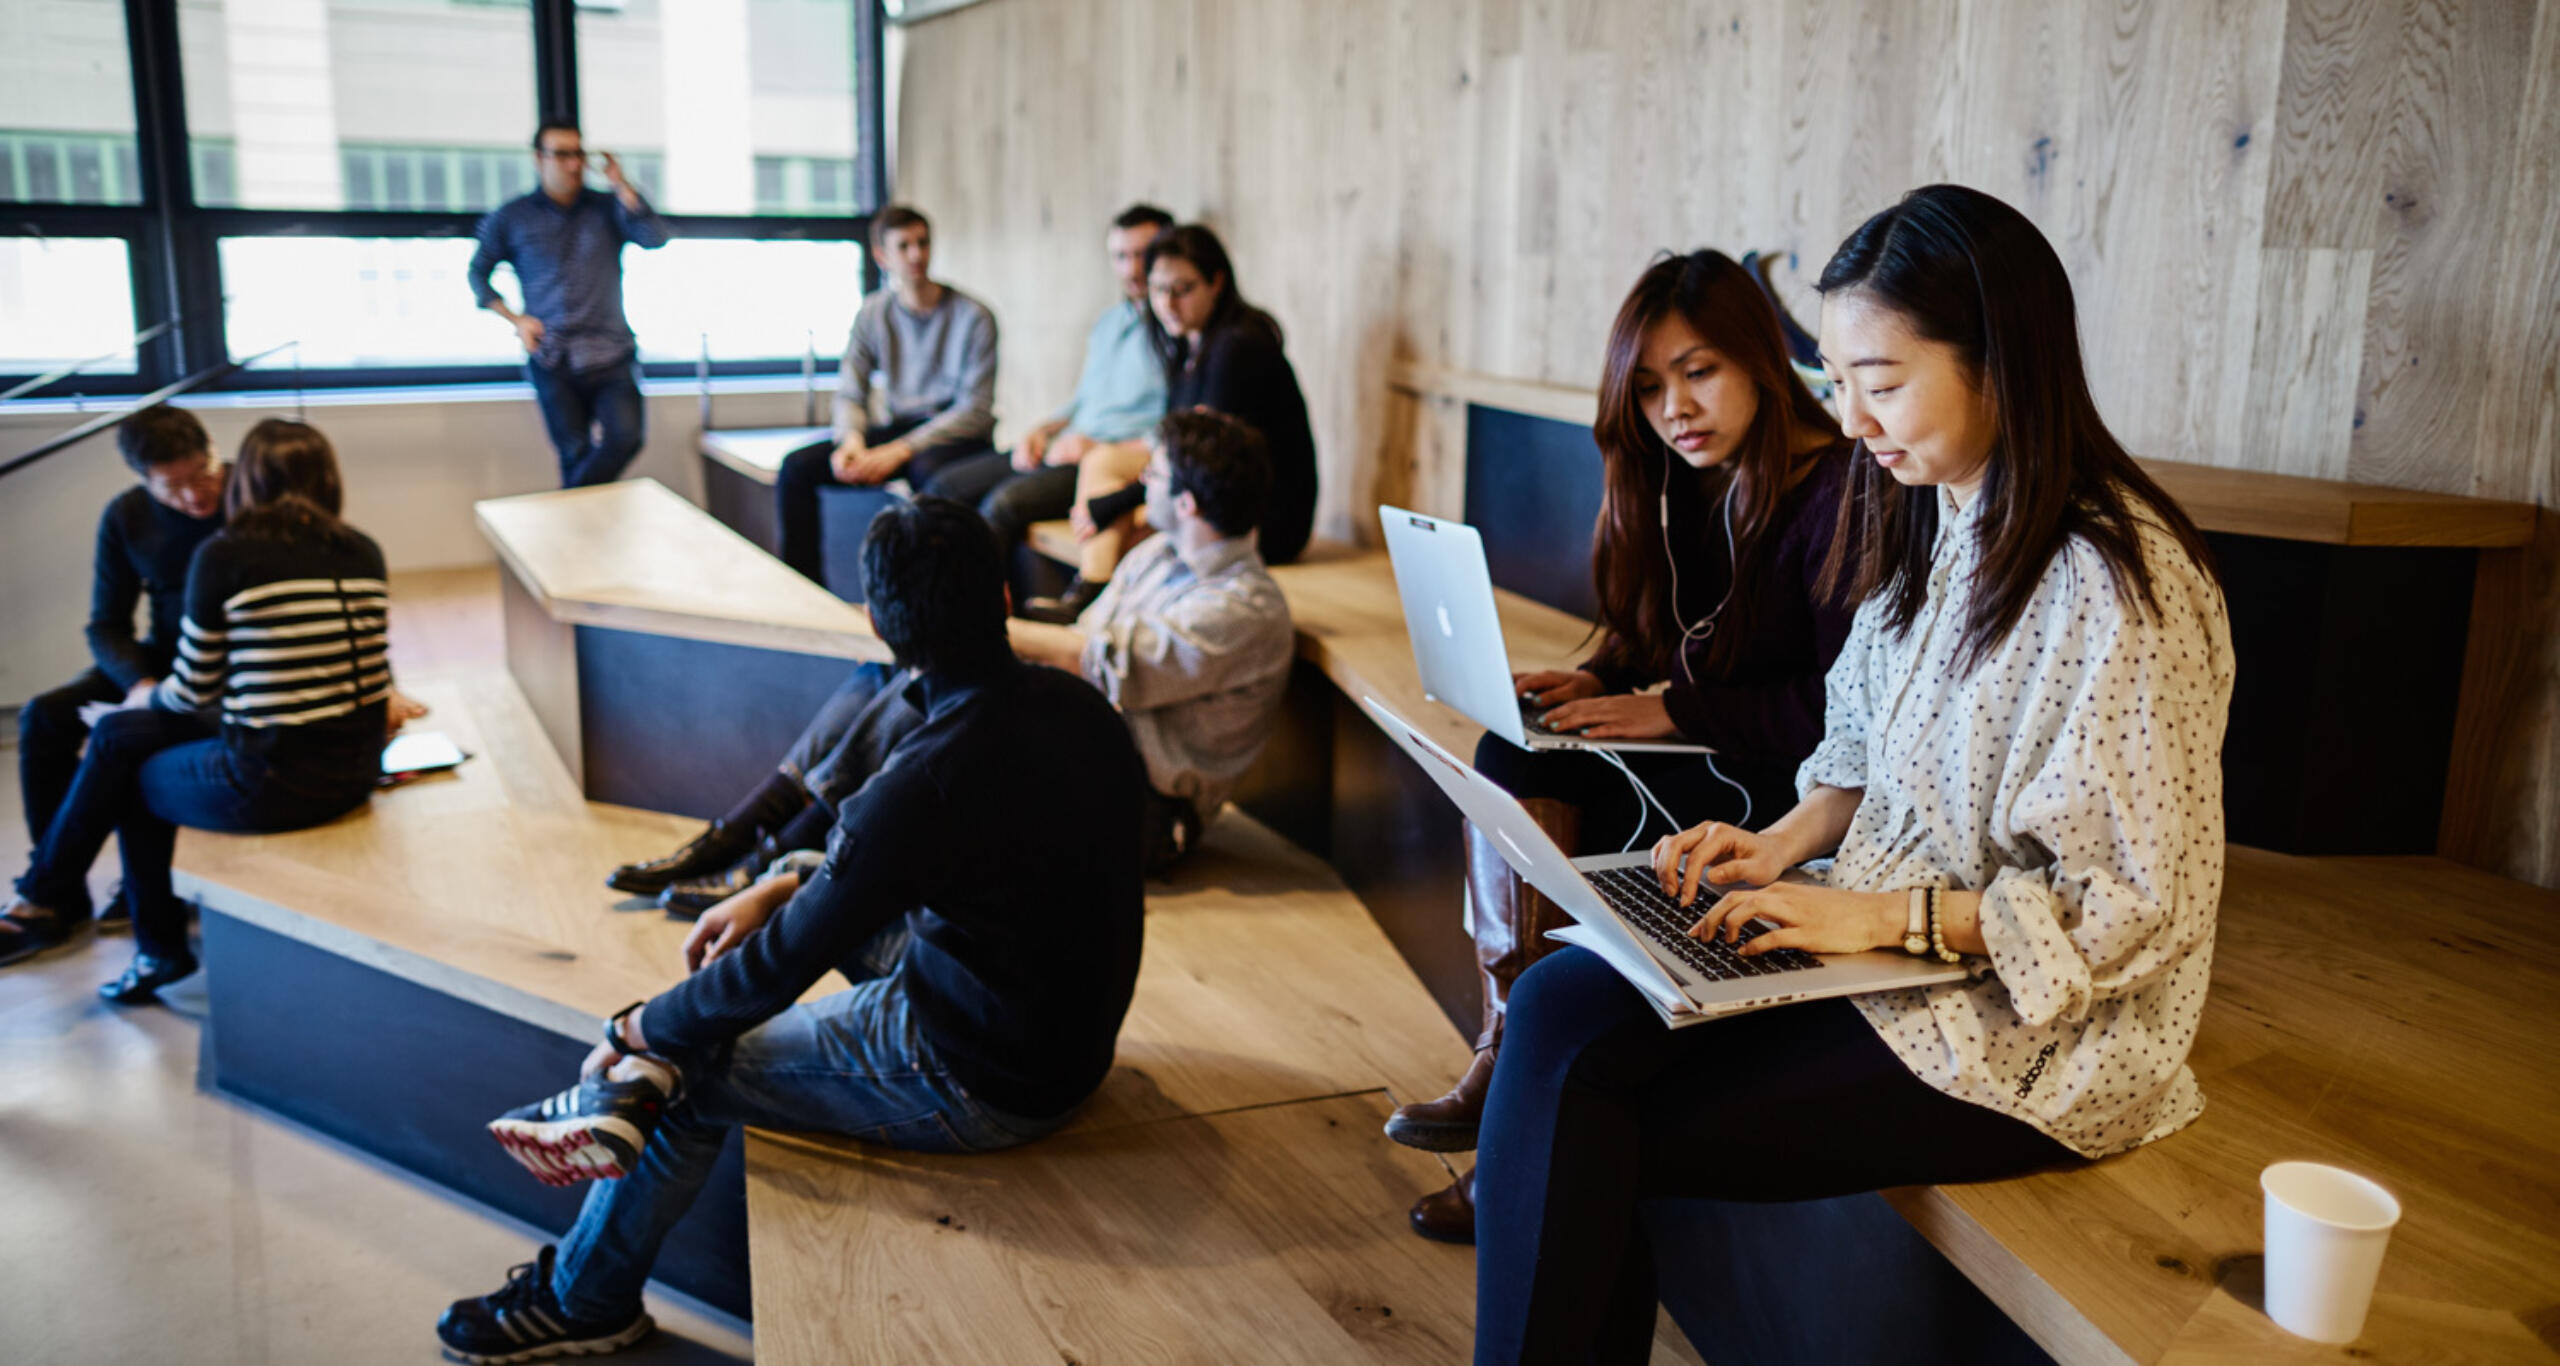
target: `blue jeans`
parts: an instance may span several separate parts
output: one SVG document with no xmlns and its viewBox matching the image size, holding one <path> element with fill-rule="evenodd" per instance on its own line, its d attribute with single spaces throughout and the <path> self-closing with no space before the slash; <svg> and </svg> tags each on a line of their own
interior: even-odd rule
<svg viewBox="0 0 2560 1366">
<path fill-rule="evenodd" d="M 348 772 L 343 781 L 319 787 L 288 780 L 254 757 L 234 753 L 220 736 L 217 724 L 201 716 L 146 707 L 117 711 L 100 718 L 74 780 L 17 886 L 27 901 L 70 913 L 88 905 L 84 881 L 108 834 L 117 834 L 139 953 L 166 958 L 187 957 L 186 912 L 172 890 L 170 869 L 178 826 L 233 832 L 274 832 L 318 825 L 365 803 L 378 772 L 370 767 Z"/>
<path fill-rule="evenodd" d="M 664 1116 L 628 1177 L 595 1183 L 556 1257 L 553 1292 L 570 1315 L 587 1322 L 622 1322 L 640 1307 L 643 1287 L 665 1237 L 695 1200 L 731 1129 L 743 1125 L 844 1135 L 887 1147 L 931 1153 L 985 1152 L 1025 1144 L 1062 1128 L 1072 1114 L 1037 1121 L 1001 1113 L 970 1096 L 950 1074 L 917 1028 L 897 964 L 911 935 L 903 921 L 875 937 L 862 956 L 869 975 L 846 992 L 793 1007 L 741 1037 L 710 1062 L 686 1067 L 687 1091 Z"/>
<path fill-rule="evenodd" d="M 637 358 L 626 364 L 581 372 L 560 371 L 529 360 L 525 369 L 559 461 L 563 488 L 608 483 L 618 478 L 638 453 L 645 441 L 645 414 L 640 387 L 641 373 Z"/>
</svg>

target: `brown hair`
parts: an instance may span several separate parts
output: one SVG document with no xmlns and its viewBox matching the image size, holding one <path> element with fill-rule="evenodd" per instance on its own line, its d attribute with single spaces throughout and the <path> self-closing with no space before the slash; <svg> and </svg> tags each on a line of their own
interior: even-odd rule
<svg viewBox="0 0 2560 1366">
<path fill-rule="evenodd" d="M 333 447 L 319 429 L 298 421 L 269 417 L 246 433 L 227 478 L 223 499 L 228 533 L 237 536 L 296 541 L 336 541 L 354 534 L 340 518 L 344 491 Z"/>
<path fill-rule="evenodd" d="M 1953 348 L 1994 407 L 1996 430 L 1979 497 L 1982 553 L 1959 649 L 1966 668 L 1977 667 L 2016 625 L 2054 557 L 2074 538 L 2086 540 L 2106 564 L 2120 598 L 2149 611 L 2158 609 L 2137 526 L 2146 519 L 2163 528 L 2209 576 L 2214 570 L 2202 535 L 2178 504 L 2145 473 L 2106 427 L 2088 389 L 2068 274 L 2047 239 L 2020 211 L 1981 191 L 1944 183 L 1915 190 L 1853 231 L 1826 266 L 1816 287 L 1824 294 L 1857 292 L 1895 311 L 1918 336 Z M 1893 628 L 1907 632 L 1925 599 L 1941 504 L 1935 487 L 1902 487 L 1869 459 L 1853 460 L 1823 578 L 1826 587 L 1845 582 L 1858 601 L 1881 593 Z"/>
<path fill-rule="evenodd" d="M 1593 663 L 1654 678 L 1669 677 L 1680 653 L 1660 504 L 1670 478 L 1692 478 L 1710 506 L 1731 487 L 1734 579 L 1739 583 L 1770 541 L 1781 502 L 1830 447 L 1798 453 L 1808 431 L 1838 441 L 1838 426 L 1789 365 L 1777 312 L 1748 272 L 1720 251 L 1702 250 L 1683 256 L 1663 255 L 1644 271 L 1622 304 L 1609 335 L 1594 436 L 1603 458 L 1604 496 L 1593 539 L 1593 575 L 1602 643 Z M 1723 468 L 1696 471 L 1660 441 L 1634 391 L 1646 335 L 1656 323 L 1675 314 L 1687 321 L 1714 350 L 1751 380 L 1758 392 L 1758 411 Z M 1718 674 L 1748 638 L 1748 595 L 1736 594 L 1707 648 L 1707 667 Z"/>
<path fill-rule="evenodd" d="M 920 226 L 930 235 L 931 225 L 926 215 L 911 206 L 901 203 L 893 203 L 882 208 L 874 217 L 870 226 L 870 245 L 875 251 L 884 250 L 889 232 Z"/>
</svg>

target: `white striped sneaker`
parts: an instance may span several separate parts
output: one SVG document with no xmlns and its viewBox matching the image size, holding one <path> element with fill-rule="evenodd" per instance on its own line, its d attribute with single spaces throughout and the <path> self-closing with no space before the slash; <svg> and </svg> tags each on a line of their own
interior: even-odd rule
<svg viewBox="0 0 2560 1366">
<path fill-rule="evenodd" d="M 436 1330 L 448 1358 L 493 1366 L 564 1356 L 600 1355 L 620 1350 L 641 1340 L 655 1328 L 650 1316 L 636 1308 L 629 1320 L 616 1325 L 576 1321 L 559 1305 L 551 1286 L 555 1248 L 546 1244 L 533 1262 L 512 1267 L 505 1285 L 489 1295 L 455 1301 L 440 1319 Z"/>
<path fill-rule="evenodd" d="M 616 1179 L 629 1174 L 664 1111 L 665 1092 L 648 1080 L 615 1081 L 599 1075 L 545 1100 L 510 1111 L 487 1125 L 490 1134 L 523 1166 L 546 1185 L 565 1186 L 591 1179 Z"/>
</svg>

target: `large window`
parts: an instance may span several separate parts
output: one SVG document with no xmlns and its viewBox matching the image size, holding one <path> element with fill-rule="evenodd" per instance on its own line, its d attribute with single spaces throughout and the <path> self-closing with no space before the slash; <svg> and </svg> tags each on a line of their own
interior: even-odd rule
<svg viewBox="0 0 2560 1366">
<path fill-rule="evenodd" d="M 478 218 L 511 198 L 537 190 L 530 134 L 543 117 L 580 123 L 591 150 L 612 152 L 675 229 L 676 240 L 657 252 L 626 251 L 625 304 L 652 374 L 687 373 L 707 356 L 719 373 L 797 372 L 806 351 L 839 348 L 864 284 L 863 229 L 881 180 L 876 0 L 0 0 L 0 391 L 76 363 L 38 394 L 129 392 L 261 356 L 222 387 L 506 380 L 523 362 L 511 329 L 474 305 L 464 277 Z M 495 284 L 513 301 L 521 290 L 503 267 Z"/>
</svg>

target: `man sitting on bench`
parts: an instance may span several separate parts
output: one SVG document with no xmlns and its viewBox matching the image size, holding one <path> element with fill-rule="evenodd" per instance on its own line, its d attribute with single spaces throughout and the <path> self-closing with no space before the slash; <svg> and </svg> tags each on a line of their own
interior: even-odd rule
<svg viewBox="0 0 2560 1366">
<path fill-rule="evenodd" d="M 924 215 L 908 205 L 890 205 L 875 218 L 871 228 L 873 257 L 889 282 L 861 302 L 842 359 L 831 438 L 793 451 L 779 467 L 776 483 L 779 559 L 813 580 L 824 583 L 819 494 L 824 486 L 879 485 L 903 477 L 914 491 L 976 503 L 1003 477 L 1003 465 L 971 460 L 991 451 L 999 333 L 992 313 L 981 302 L 931 277 L 931 227 Z M 886 403 L 887 421 L 870 422 L 870 399 L 876 381 Z"/>
<path fill-rule="evenodd" d="M 1108 1072 L 1139 967 L 1144 923 L 1137 832 L 1145 774 L 1126 728 L 1091 687 L 1051 670 L 1024 666 L 1007 647 L 1001 563 L 991 534 L 972 508 L 928 497 L 882 511 L 867 533 L 862 559 L 875 629 L 913 674 L 903 696 L 922 717 L 845 803 L 827 852 L 708 912 L 684 946 L 690 977 L 611 1018 L 576 1087 L 490 1124 L 511 1155 L 552 1185 L 600 1177 L 573 1228 L 489 1295 L 456 1301 L 437 1325 L 445 1348 L 466 1362 L 510 1361 L 617 1350 L 651 1331 L 641 1293 L 665 1236 L 690 1206 L 733 1128 L 745 1125 L 840 1134 L 896 1148 L 943 1153 L 985 1152 L 1030 1142 L 1062 1128 Z M 832 968 L 853 986 L 807 1005 L 792 1004 Z"/>
<path fill-rule="evenodd" d="M 1253 534 L 1267 501 L 1270 480 L 1265 443 L 1251 427 L 1224 415 L 1192 410 L 1160 420 L 1146 477 L 1151 521 L 1168 529 L 1132 553 L 1127 572 L 1069 628 L 1011 621 L 1012 644 L 1021 657 L 1082 675 L 1120 707 L 1149 769 L 1144 831 L 1147 873 L 1159 873 L 1192 847 L 1267 741 L 1285 689 L 1295 639 L 1285 599 L 1260 560 Z M 822 708 L 771 777 L 701 835 L 668 857 L 615 869 L 607 885 L 633 894 L 656 895 L 671 913 L 695 913 L 743 890 L 779 854 L 818 846 L 834 823 L 834 809 L 921 718 L 904 701 L 896 670 L 877 664 L 860 667 Z"/>
</svg>

